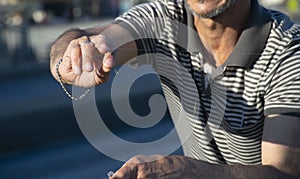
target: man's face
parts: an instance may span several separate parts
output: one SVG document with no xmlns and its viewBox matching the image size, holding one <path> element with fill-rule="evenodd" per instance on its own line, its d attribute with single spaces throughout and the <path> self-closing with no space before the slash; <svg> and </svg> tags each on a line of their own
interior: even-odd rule
<svg viewBox="0 0 300 179">
<path fill-rule="evenodd" d="M 221 14 L 227 9 L 231 7 L 236 1 L 237 0 L 186 0 L 188 7 L 194 16 L 201 18 L 212 18 L 217 16 Z"/>
</svg>

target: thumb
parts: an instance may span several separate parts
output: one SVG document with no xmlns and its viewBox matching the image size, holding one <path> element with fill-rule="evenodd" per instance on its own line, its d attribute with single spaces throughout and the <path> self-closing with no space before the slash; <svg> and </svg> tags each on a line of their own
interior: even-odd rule
<svg viewBox="0 0 300 179">
<path fill-rule="evenodd" d="M 115 60 L 113 55 L 111 54 L 113 53 L 106 53 L 104 56 L 102 65 L 101 70 L 104 74 L 109 73 L 112 68 L 113 68 L 115 64 Z"/>
</svg>

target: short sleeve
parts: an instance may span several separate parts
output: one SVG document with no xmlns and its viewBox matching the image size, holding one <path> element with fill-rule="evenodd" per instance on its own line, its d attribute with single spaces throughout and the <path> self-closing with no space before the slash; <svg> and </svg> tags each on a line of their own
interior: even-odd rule
<svg viewBox="0 0 300 179">
<path fill-rule="evenodd" d="M 156 37 L 158 37 L 161 29 L 163 28 L 163 23 L 159 22 L 158 23 L 158 19 L 163 19 L 164 15 L 163 11 L 164 5 L 161 1 L 151 2 L 142 4 L 135 6 L 117 18 L 115 19 L 114 23 L 121 26 L 129 31 L 136 42 L 138 50 L 138 54 L 141 55 L 141 54 L 154 53 L 156 45 Z"/>
<path fill-rule="evenodd" d="M 300 116 L 300 42 L 296 42 L 298 43 L 293 43 L 290 48 L 283 53 L 277 63 L 270 74 L 265 97 L 265 115 L 281 114 L 284 115 Z"/>
</svg>

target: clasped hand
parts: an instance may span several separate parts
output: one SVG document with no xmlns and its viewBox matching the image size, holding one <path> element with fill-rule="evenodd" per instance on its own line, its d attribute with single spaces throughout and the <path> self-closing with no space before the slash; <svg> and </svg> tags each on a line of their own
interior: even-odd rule
<svg viewBox="0 0 300 179">
<path fill-rule="evenodd" d="M 115 63 L 114 59 L 114 55 L 112 53 L 112 48 L 111 44 L 105 36 L 100 34 L 101 35 L 91 36 L 90 37 L 84 36 L 79 38 L 71 41 L 68 46 L 63 56 L 63 60 L 61 64 L 58 69 L 64 83 L 65 83 L 81 87 L 90 88 L 96 86 L 105 82 L 109 79 L 109 74 Z"/>
<path fill-rule="evenodd" d="M 187 178 L 189 179 L 198 178 L 194 175 L 197 168 L 195 167 L 197 163 L 195 159 L 193 159 L 181 156 L 164 156 L 158 155 L 146 156 L 140 155 L 132 158 L 128 161 L 113 175 L 112 175 L 110 179 L 159 179 L 157 178 L 164 179 L 183 179 Z"/>
</svg>

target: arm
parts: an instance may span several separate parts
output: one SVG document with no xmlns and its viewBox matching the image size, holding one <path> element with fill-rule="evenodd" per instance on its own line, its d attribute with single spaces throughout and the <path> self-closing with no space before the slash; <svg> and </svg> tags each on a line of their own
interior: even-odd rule
<svg viewBox="0 0 300 179">
<path fill-rule="evenodd" d="M 300 177 L 300 139 L 299 135 L 300 131 L 300 118 L 296 117 L 280 115 L 273 115 L 265 119 L 265 123 L 264 130 L 262 146 L 262 160 L 265 165 L 269 165 L 273 166 L 279 170 L 283 172 L 291 175 Z"/>
<path fill-rule="evenodd" d="M 300 138 L 298 137 L 300 129 L 300 119 L 296 117 L 286 116 L 272 116 L 265 119 L 265 124 L 262 145 L 262 165 L 253 166 L 235 165 L 224 165 L 212 164 L 186 157 L 180 156 L 170 156 L 166 157 L 158 156 L 140 156 L 133 158 L 123 165 L 123 167 L 112 177 L 113 179 L 146 178 L 171 178 L 169 179 L 179 178 L 195 179 L 204 178 L 270 178 L 274 179 L 279 178 L 300 178 Z"/>
<path fill-rule="evenodd" d="M 58 38 L 53 44 L 51 50 L 51 60 L 50 67 L 53 75 L 57 80 L 56 67 L 61 58 L 63 60 L 58 69 L 64 83 L 86 87 L 92 87 L 108 80 L 109 72 L 114 65 L 118 65 L 126 63 L 129 60 L 138 55 L 137 48 L 139 49 L 139 54 L 144 53 L 153 53 L 156 41 L 151 38 L 155 37 L 159 37 L 157 27 L 163 28 L 162 24 L 158 26 L 157 18 L 166 18 L 162 15 L 165 8 L 163 2 L 148 2 L 134 7 L 116 19 L 115 19 L 114 23 L 100 28 L 95 28 L 84 30 L 78 30 L 81 32 L 68 31 Z M 118 47 L 118 52 L 115 56 L 111 52 Z M 148 13 L 158 10 L 163 11 L 159 13 Z M 93 43 L 84 43 L 89 40 Z M 99 34 L 104 34 L 105 36 L 97 35 Z M 104 44 L 107 48 L 102 48 Z"/>
<path fill-rule="evenodd" d="M 90 87 L 95 86 L 104 82 L 108 79 L 110 69 L 116 64 L 117 65 L 123 64 L 137 55 L 136 45 L 134 41 L 127 30 L 115 24 L 111 24 L 98 28 L 93 28 L 84 30 L 78 29 L 72 29 L 65 32 L 52 44 L 50 54 L 51 61 L 50 62 L 50 67 L 52 74 L 57 81 L 58 77 L 56 73 L 56 66 L 59 60 L 63 58 L 63 61 L 59 67 L 59 72 L 61 75 L 64 83 L 72 84 L 77 86 Z M 117 48 L 119 49 L 117 55 L 112 55 L 111 51 Z M 91 67 L 86 68 L 88 62 Z M 92 42 L 84 44 L 87 40 Z M 105 77 L 99 75 L 100 72 Z"/>
</svg>

